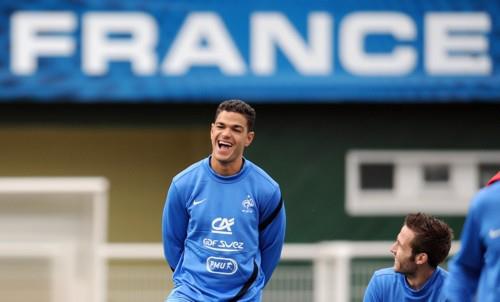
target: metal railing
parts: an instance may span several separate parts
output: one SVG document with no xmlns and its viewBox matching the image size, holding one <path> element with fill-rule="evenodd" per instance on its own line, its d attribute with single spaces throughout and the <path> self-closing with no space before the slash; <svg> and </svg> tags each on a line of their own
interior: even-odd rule
<svg viewBox="0 0 500 302">
<path fill-rule="evenodd" d="M 361 301 L 366 285 L 375 269 L 392 265 L 392 258 L 389 252 L 392 241 L 332 241 L 309 244 L 286 244 L 283 250 L 282 257 L 277 269 L 264 292 L 264 302 L 325 302 L 335 301 L 340 302 Z M 103 247 L 100 254 L 108 264 L 108 285 L 107 302 L 162 301 L 171 289 L 171 274 L 170 270 L 164 261 L 161 244 L 108 244 Z M 458 248 L 458 242 L 453 242 L 451 254 L 455 253 Z"/>
</svg>

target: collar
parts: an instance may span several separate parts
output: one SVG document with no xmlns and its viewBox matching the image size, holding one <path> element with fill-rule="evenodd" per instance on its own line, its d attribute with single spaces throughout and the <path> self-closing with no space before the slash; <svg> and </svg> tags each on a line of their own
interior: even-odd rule
<svg viewBox="0 0 500 302">
<path fill-rule="evenodd" d="M 250 161 L 244 158 L 243 159 L 243 164 L 240 170 L 235 174 L 228 176 L 223 176 L 216 173 L 213 169 L 210 164 L 211 154 L 210 156 L 204 159 L 204 167 L 208 170 L 209 174 L 212 177 L 216 180 L 220 182 L 226 183 L 230 183 L 238 181 L 245 175 L 247 174 L 250 169 L 251 165 L 252 165 Z"/>
<path fill-rule="evenodd" d="M 500 172 L 499 172 L 488 181 L 487 186 L 491 185 L 492 184 L 497 181 L 500 181 Z"/>
</svg>

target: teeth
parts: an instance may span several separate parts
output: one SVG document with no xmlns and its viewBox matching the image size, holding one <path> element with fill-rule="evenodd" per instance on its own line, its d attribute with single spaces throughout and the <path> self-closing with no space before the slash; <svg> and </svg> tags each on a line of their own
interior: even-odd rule
<svg viewBox="0 0 500 302">
<path fill-rule="evenodd" d="M 227 147 L 231 147 L 232 145 L 232 144 L 225 142 L 220 141 L 218 142 L 219 146 L 220 147 L 224 146 Z"/>
</svg>

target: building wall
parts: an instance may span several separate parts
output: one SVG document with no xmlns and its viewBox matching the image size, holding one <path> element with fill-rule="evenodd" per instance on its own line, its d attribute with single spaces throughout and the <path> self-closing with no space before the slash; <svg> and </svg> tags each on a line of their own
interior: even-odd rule
<svg viewBox="0 0 500 302">
<path fill-rule="evenodd" d="M 500 150 L 500 140 L 496 139 L 500 130 L 500 124 L 497 117 L 500 107 L 493 105 L 452 105 L 448 104 L 418 105 L 377 105 L 361 104 L 357 105 L 279 106 L 261 110 L 256 144 L 249 151 L 249 156 L 262 162 L 273 176 L 280 180 L 287 205 L 289 224 L 287 238 L 292 241 L 312 241 L 328 239 L 348 239 L 352 240 L 373 239 L 393 239 L 402 224 L 403 217 L 349 217 L 344 210 L 345 186 L 345 156 L 347 151 L 351 149 L 444 150 L 463 150 L 467 149 Z M 450 217 L 444 217 L 458 235 L 462 227 L 463 217 Z"/>
<path fill-rule="evenodd" d="M 456 150 L 471 149 L 500 150 L 500 140 L 496 139 L 500 130 L 498 119 L 499 106 L 483 104 L 381 105 L 279 105 L 257 105 L 256 139 L 245 155 L 250 159 L 260 165 L 280 183 L 286 204 L 288 219 L 287 242 L 310 242 L 340 239 L 392 239 L 400 228 L 403 217 L 350 217 L 344 211 L 344 164 L 346 152 L 351 149 L 409 149 Z M 210 151 L 209 128 L 216 104 L 200 105 L 63 105 L 5 104 L 0 106 L 0 176 L 106 176 L 110 182 L 108 239 L 112 242 L 157 242 L 161 240 L 160 222 L 165 194 L 172 177 L 190 164 L 208 155 Z M 464 217 L 443 217 L 451 224 L 458 236 Z"/>
</svg>

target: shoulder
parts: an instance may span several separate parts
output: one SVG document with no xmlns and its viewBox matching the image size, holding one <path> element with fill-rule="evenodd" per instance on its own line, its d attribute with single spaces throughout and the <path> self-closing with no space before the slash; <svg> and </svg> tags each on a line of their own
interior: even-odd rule
<svg viewBox="0 0 500 302">
<path fill-rule="evenodd" d="M 475 199 L 480 200 L 487 200 L 491 199 L 495 196 L 497 196 L 500 192 L 500 180 L 496 182 L 483 188 L 476 194 Z"/>
<path fill-rule="evenodd" d="M 498 205 L 498 198 L 500 195 L 500 180 L 494 183 L 481 189 L 475 196 L 471 204 L 471 211 L 482 211 L 487 209 L 492 206 Z"/>
<path fill-rule="evenodd" d="M 391 268 L 386 268 L 380 269 L 374 272 L 370 280 L 366 290 L 365 297 L 365 301 L 382 301 L 386 300 L 390 297 L 394 296 L 394 290 L 400 287 L 397 285 L 398 281 L 398 275 L 391 266 Z"/>
<path fill-rule="evenodd" d="M 177 174 L 177 175 L 173 177 L 173 182 L 177 184 L 185 182 L 189 182 L 192 178 L 201 173 L 203 173 L 203 162 L 208 159 L 203 159 L 199 161 L 195 163 L 194 163 L 182 171 Z"/>
<path fill-rule="evenodd" d="M 437 287 L 441 288 L 447 278 L 449 273 L 444 269 L 442 267 L 438 266 L 435 273 L 436 275 L 435 279 L 434 277 L 431 283 L 436 287 Z"/>
<path fill-rule="evenodd" d="M 281 190 L 277 182 L 273 179 L 262 169 L 258 166 L 249 161 L 248 160 L 248 165 L 249 171 L 247 179 L 251 184 L 253 188 L 254 195 L 258 204 L 264 204 L 268 205 L 262 208 L 263 209 L 270 207 L 273 208 L 279 203 L 282 198 Z"/>
<path fill-rule="evenodd" d="M 389 267 L 387 268 L 379 269 L 374 272 L 370 282 L 376 284 L 378 287 L 387 289 L 392 288 L 402 280 L 402 275 L 399 273 L 395 272 L 393 267 Z"/>
<path fill-rule="evenodd" d="M 443 268 L 439 266 L 437 268 L 437 272 L 438 276 L 443 277 L 441 278 L 446 278 L 448 275 L 449 274 L 448 271 Z"/>
<path fill-rule="evenodd" d="M 385 268 L 377 270 L 373 273 L 370 283 L 376 284 L 379 286 L 388 286 L 392 284 L 394 284 L 398 282 L 398 273 L 396 273 L 392 267 L 388 267 L 390 268 Z"/>
<path fill-rule="evenodd" d="M 279 184 L 265 171 L 257 165 L 252 162 L 248 160 L 246 160 L 248 165 L 249 165 L 250 172 L 253 178 L 262 183 L 274 188 L 279 188 Z"/>
<path fill-rule="evenodd" d="M 376 278 L 394 278 L 394 280 L 397 276 L 397 274 L 392 267 L 387 267 L 389 268 L 385 268 L 377 270 L 373 273 L 373 277 Z"/>
</svg>

